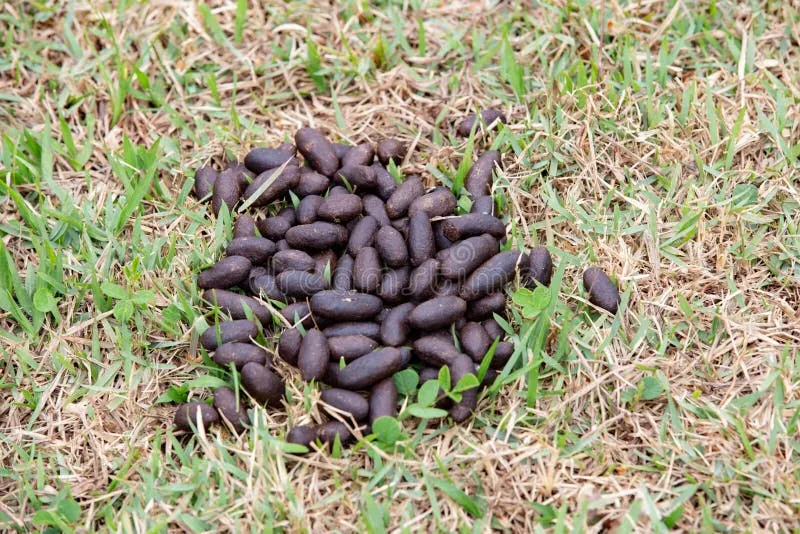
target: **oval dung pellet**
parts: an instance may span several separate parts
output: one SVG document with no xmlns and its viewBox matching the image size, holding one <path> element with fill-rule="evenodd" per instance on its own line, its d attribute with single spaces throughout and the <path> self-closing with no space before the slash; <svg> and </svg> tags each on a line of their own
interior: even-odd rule
<svg viewBox="0 0 800 534">
<path fill-rule="evenodd" d="M 488 334 L 480 323 L 474 322 L 467 322 L 460 331 L 459 335 L 462 347 L 465 353 L 472 358 L 473 361 L 480 363 L 491 345 L 492 341 Z"/>
<path fill-rule="evenodd" d="M 435 242 L 430 218 L 423 212 L 417 212 L 409 217 L 409 222 L 407 243 L 410 262 L 412 266 L 416 267 L 428 259 L 432 258 L 436 253 Z"/>
<path fill-rule="evenodd" d="M 205 289 L 215 288 L 226 289 L 237 285 L 246 280 L 252 267 L 250 260 L 242 256 L 229 256 L 219 261 L 211 267 L 201 272 L 197 278 L 197 283 L 198 287 Z"/>
<path fill-rule="evenodd" d="M 317 426 L 315 430 L 320 441 L 325 444 L 333 444 L 337 436 L 339 437 L 339 441 L 343 444 L 351 440 L 353 436 L 348 427 L 343 423 L 337 420 L 333 420 Z"/>
<path fill-rule="evenodd" d="M 380 227 L 390 225 L 391 221 L 387 215 L 384 202 L 377 196 L 368 194 L 362 197 L 363 211 L 366 215 L 373 217 Z"/>
<path fill-rule="evenodd" d="M 421 337 L 413 342 L 412 346 L 414 354 L 417 358 L 426 363 L 438 367 L 450 364 L 456 360 L 461 354 L 453 343 L 452 338 L 447 338 L 436 334 Z"/>
<path fill-rule="evenodd" d="M 392 161 L 399 166 L 402 162 L 406 155 L 407 149 L 404 143 L 397 139 L 393 138 L 387 138 L 380 141 L 377 146 L 377 153 L 379 161 L 385 166 L 388 166 L 390 161 Z"/>
<path fill-rule="evenodd" d="M 466 313 L 467 303 L 459 297 L 448 296 L 446 297 L 437 297 L 419 304 L 409 316 L 408 320 L 411 327 L 415 329 L 428 331 L 447 327 Z"/>
<path fill-rule="evenodd" d="M 410 327 L 408 323 L 408 317 L 415 307 L 414 303 L 403 303 L 391 309 L 386 317 L 382 322 L 380 326 L 380 334 L 382 342 L 386 345 L 398 347 L 404 344 L 408 338 Z"/>
<path fill-rule="evenodd" d="M 234 208 L 238 203 L 242 195 L 242 191 L 241 184 L 238 178 L 240 173 L 232 169 L 227 169 L 219 174 L 214 183 L 212 194 L 212 209 L 215 214 L 219 214 L 223 204 L 227 206 L 228 211 L 232 213 Z"/>
<path fill-rule="evenodd" d="M 232 240 L 228 245 L 225 252 L 228 257 L 237 256 L 241 256 L 246 258 L 254 265 L 263 263 L 276 252 L 276 246 L 274 242 L 266 238 L 254 236 L 249 236 L 245 237 L 238 237 Z"/>
<path fill-rule="evenodd" d="M 193 191 L 195 196 L 199 200 L 208 200 L 213 190 L 214 183 L 219 175 L 219 172 L 208 166 L 203 166 L 195 172 Z"/>
<path fill-rule="evenodd" d="M 487 129 L 493 125 L 497 120 L 500 123 L 506 123 L 506 117 L 502 111 L 495 109 L 487 109 L 475 114 L 470 115 L 461 122 L 457 130 L 458 135 L 465 137 L 469 136 L 474 124 L 478 121 L 482 122 Z"/>
<path fill-rule="evenodd" d="M 267 170 L 279 167 L 295 156 L 296 152 L 294 146 L 290 144 L 284 144 L 277 148 L 262 147 L 254 148 L 245 156 L 244 163 L 245 167 L 252 172 L 257 175 Z"/>
<path fill-rule="evenodd" d="M 317 219 L 318 210 L 324 201 L 324 198 L 318 195 L 308 195 L 301 200 L 298 206 L 296 215 L 298 224 L 309 224 L 315 222 Z"/>
<path fill-rule="evenodd" d="M 203 332 L 200 338 L 201 345 L 208 350 L 215 350 L 219 346 L 223 344 L 235 342 L 248 342 L 258 334 L 258 327 L 254 322 L 247 320 L 234 320 L 230 321 L 224 321 L 211 326 Z"/>
<path fill-rule="evenodd" d="M 407 239 L 408 235 L 409 217 L 405 217 L 391 221 L 391 226 L 400 232 L 403 237 L 403 239 Z"/>
<path fill-rule="evenodd" d="M 505 225 L 501 219 L 490 215 L 475 213 L 471 213 L 463 215 L 444 219 L 442 223 L 442 230 L 445 236 L 453 242 L 473 236 L 478 236 L 482 234 L 489 234 L 496 238 L 504 238 L 506 233 Z"/>
<path fill-rule="evenodd" d="M 453 279 L 465 279 L 476 269 L 499 251 L 499 246 L 497 240 L 488 234 L 471 237 L 457 243 L 440 255 L 441 263 L 440 272 L 443 277 Z"/>
<path fill-rule="evenodd" d="M 341 167 L 344 168 L 351 166 L 370 166 L 373 162 L 375 152 L 371 143 L 366 142 L 350 148 L 340 159 Z"/>
<path fill-rule="evenodd" d="M 353 285 L 356 290 L 366 293 L 373 293 L 377 290 L 381 283 L 381 262 L 377 250 L 372 247 L 363 247 L 355 258 L 353 270 Z"/>
<path fill-rule="evenodd" d="M 174 426 L 179 430 L 189 432 L 193 432 L 198 428 L 201 423 L 205 430 L 212 425 L 218 423 L 220 419 L 218 411 L 213 407 L 207 404 L 200 402 L 190 402 L 181 405 L 176 409 L 174 417 Z"/>
<path fill-rule="evenodd" d="M 419 372 L 419 384 L 421 385 L 428 381 L 433 380 L 438 381 L 439 374 L 440 372 L 440 368 L 432 367 L 423 367 Z"/>
<path fill-rule="evenodd" d="M 332 289 L 343 291 L 348 291 L 353 289 L 353 273 L 354 261 L 353 257 L 348 254 L 344 254 L 338 261 L 336 268 L 333 274 Z"/>
<path fill-rule="evenodd" d="M 391 377 L 389 377 L 379 382 L 371 388 L 368 406 L 370 426 L 380 417 L 394 417 L 397 413 L 398 391 Z"/>
<path fill-rule="evenodd" d="M 285 237 L 288 244 L 293 248 L 304 250 L 321 250 L 344 244 L 348 238 L 348 232 L 343 226 L 327 222 L 318 221 L 313 223 L 304 225 L 298 225 L 291 228 L 286 232 Z"/>
<path fill-rule="evenodd" d="M 453 242 L 448 239 L 444 234 L 443 229 L 443 224 L 444 220 L 435 220 L 437 221 L 432 221 L 432 225 L 434 233 L 434 239 L 436 248 L 441 254 L 441 252 L 450 248 L 453 246 Z"/>
<path fill-rule="evenodd" d="M 535 287 L 537 282 L 545 286 L 549 286 L 551 280 L 553 268 L 552 258 L 549 251 L 544 247 L 535 247 L 528 253 L 527 268 L 527 277 L 531 287 Z"/>
<path fill-rule="evenodd" d="M 450 414 L 454 421 L 458 423 L 462 422 L 468 418 L 475 409 L 477 405 L 477 388 L 471 388 L 462 392 L 462 397 L 460 402 L 454 403 L 450 410 Z M 473 361 L 467 355 L 461 355 L 453 362 L 449 365 L 451 380 L 451 384 L 457 384 L 462 377 L 470 373 L 475 374 Z"/>
<path fill-rule="evenodd" d="M 468 172 L 464 182 L 465 188 L 473 198 L 489 195 L 491 193 L 492 177 L 495 167 L 500 165 L 501 161 L 500 152 L 491 150 L 482 154 L 472 166 Z"/>
<path fill-rule="evenodd" d="M 288 250 L 292 248 L 288 245 L 288 244 L 285 239 L 281 239 L 277 241 L 276 242 L 276 251 Z"/>
<path fill-rule="evenodd" d="M 313 313 L 329 319 L 341 322 L 350 321 L 361 321 L 369 319 L 379 314 L 383 306 L 381 301 L 377 296 L 353 291 L 345 292 L 333 290 L 327 290 L 315 294 L 310 300 L 310 307 Z"/>
<path fill-rule="evenodd" d="M 493 318 L 489 318 L 481 322 L 481 326 L 482 325 L 492 341 L 497 338 L 502 338 L 505 336 L 505 332 L 497 321 Z"/>
<path fill-rule="evenodd" d="M 234 342 L 229 342 L 218 347 L 214 353 L 213 359 L 219 366 L 228 367 L 230 363 L 233 363 L 237 369 L 241 369 L 248 363 L 252 362 L 267 366 L 271 365 L 267 352 L 262 348 L 256 345 L 250 343 Z"/>
<path fill-rule="evenodd" d="M 335 153 L 337 157 L 340 161 L 340 167 L 341 165 L 341 161 L 345 158 L 347 153 L 354 147 L 348 144 L 339 142 L 340 143 L 333 143 L 333 148 Z"/>
<path fill-rule="evenodd" d="M 385 304 L 391 305 L 396 304 L 404 300 L 410 277 L 410 269 L 407 265 L 394 269 L 390 269 L 383 273 L 380 282 L 380 286 L 378 290 L 378 294 Z"/>
<path fill-rule="evenodd" d="M 203 292 L 202 299 L 226 311 L 233 319 L 247 319 L 247 309 L 249 309 L 253 316 L 259 320 L 262 324 L 266 325 L 271 322 L 271 312 L 266 306 L 254 298 L 229 291 L 220 289 L 210 289 Z"/>
<path fill-rule="evenodd" d="M 242 368 L 241 375 L 241 382 L 244 389 L 257 403 L 268 406 L 278 406 L 284 394 L 285 388 L 283 381 L 267 367 L 256 363 L 249 363 Z"/>
<path fill-rule="evenodd" d="M 270 169 L 259 174 L 247 188 L 244 192 L 244 197 L 246 201 L 251 201 L 251 207 L 265 206 L 287 194 L 290 190 L 295 188 L 299 184 L 300 176 L 300 172 L 298 167 L 294 165 L 288 165 L 280 172 L 280 168 L 274 169 Z M 255 199 L 250 199 L 255 196 Z"/>
<path fill-rule="evenodd" d="M 315 195 L 320 196 L 327 190 L 330 184 L 330 178 L 318 173 L 309 167 L 300 167 L 300 178 L 298 183 L 294 190 L 297 195 L 302 198 L 311 195 Z"/>
<path fill-rule="evenodd" d="M 436 296 L 459 296 L 461 286 L 459 282 L 455 280 L 447 279 L 440 278 L 437 284 L 435 292 Z"/>
<path fill-rule="evenodd" d="M 417 267 L 411 273 L 408 288 L 408 295 L 414 300 L 419 301 L 423 301 L 431 298 L 434 294 L 437 277 L 440 266 L 440 262 L 432 258 L 425 261 Z"/>
<path fill-rule="evenodd" d="M 592 304 L 613 314 L 617 313 L 619 300 L 619 292 L 617 287 L 605 273 L 600 268 L 592 267 L 585 270 L 583 276 L 583 282 L 585 290 L 589 293 L 590 301 Z"/>
<path fill-rule="evenodd" d="M 422 180 L 419 176 L 413 175 L 407 178 L 405 182 L 397 187 L 397 188 L 386 201 L 386 209 L 388 216 L 392 219 L 396 219 L 404 216 L 408 211 L 413 201 L 422 196 L 425 192 Z"/>
<path fill-rule="evenodd" d="M 496 206 L 494 198 L 489 195 L 484 195 L 473 199 L 470 213 L 483 214 L 496 216 Z"/>
<path fill-rule="evenodd" d="M 329 198 L 341 195 L 350 194 L 350 192 L 344 186 L 340 185 L 336 185 L 330 189 L 326 198 Z"/>
<path fill-rule="evenodd" d="M 298 359 L 298 355 L 303 338 L 301 332 L 296 328 L 288 328 L 281 331 L 277 349 L 278 356 L 286 362 L 293 366 L 297 366 Z"/>
<path fill-rule="evenodd" d="M 317 211 L 317 215 L 320 219 L 337 223 L 350 221 L 360 215 L 363 208 L 363 204 L 361 198 L 357 195 L 348 193 L 331 197 L 327 197 L 320 205 Z"/>
<path fill-rule="evenodd" d="M 328 337 L 342 336 L 351 335 L 363 335 L 377 340 L 380 339 L 380 331 L 381 325 L 375 322 L 367 321 L 350 321 L 346 322 L 342 322 L 326 327 L 322 332 Z"/>
<path fill-rule="evenodd" d="M 345 179 L 352 189 L 359 193 L 376 189 L 377 185 L 377 175 L 375 169 L 369 166 L 359 165 L 355 166 L 344 166 L 335 173 L 334 182 L 344 184 Z"/>
<path fill-rule="evenodd" d="M 244 166 L 244 164 L 236 160 L 230 160 L 226 165 L 224 170 L 234 172 L 237 180 L 242 191 L 248 186 L 255 177 L 255 174 Z"/>
<path fill-rule="evenodd" d="M 321 398 L 323 402 L 340 411 L 351 415 L 355 421 L 360 421 L 366 418 L 370 411 L 370 403 L 361 395 L 352 391 L 338 388 L 333 388 L 322 391 Z M 332 416 L 336 412 L 329 410 Z"/>
<path fill-rule="evenodd" d="M 514 346 L 513 343 L 505 341 L 500 341 L 496 347 L 490 367 L 496 369 L 502 369 L 506 364 L 513 354 L 514 350 Z"/>
<path fill-rule="evenodd" d="M 271 240 L 276 241 L 283 239 L 286 233 L 291 227 L 289 220 L 283 217 L 277 216 L 274 216 L 258 220 L 256 224 L 261 235 Z"/>
<path fill-rule="evenodd" d="M 372 246 L 375 238 L 375 235 L 378 230 L 378 223 L 374 217 L 367 215 L 358 221 L 358 222 L 350 233 L 350 237 L 348 243 L 348 253 L 356 257 L 363 248 Z"/>
<path fill-rule="evenodd" d="M 317 431 L 315 427 L 304 425 L 300 425 L 291 429 L 286 436 L 286 442 L 289 443 L 300 445 L 307 447 L 317 439 Z"/>
<path fill-rule="evenodd" d="M 316 265 L 314 259 L 307 253 L 303 251 L 294 249 L 289 249 L 282 251 L 276 252 L 272 259 L 272 267 L 275 274 L 279 274 L 285 271 L 295 270 L 296 271 L 306 271 L 310 272 L 314 270 Z"/>
<path fill-rule="evenodd" d="M 278 287 L 274 275 L 267 273 L 265 269 L 265 274 L 259 275 L 250 279 L 249 282 L 249 290 L 256 296 L 276 300 L 285 300 L 285 295 Z"/>
<path fill-rule="evenodd" d="M 301 372 L 302 379 L 306 381 L 319 380 L 325 375 L 326 369 L 330 358 L 328 348 L 327 339 L 322 332 L 317 329 L 310 329 L 306 333 L 302 341 L 298 355 L 298 367 Z"/>
<path fill-rule="evenodd" d="M 500 292 L 495 292 L 478 299 L 468 302 L 467 319 L 474 321 L 479 321 L 492 317 L 494 313 L 502 313 L 505 308 L 506 299 L 504 293 Z"/>
<path fill-rule="evenodd" d="M 328 283 L 321 273 L 292 270 L 287 270 L 277 275 L 275 279 L 276 284 L 279 290 L 284 294 L 291 297 L 301 297 L 310 296 L 318 292 L 328 288 Z"/>
<path fill-rule="evenodd" d="M 297 148 L 312 168 L 325 176 L 330 177 L 336 172 L 339 167 L 339 159 L 334 150 L 333 144 L 318 131 L 314 129 L 305 127 L 298 130 L 295 135 L 295 143 Z"/>
<path fill-rule="evenodd" d="M 348 362 L 358 358 L 374 350 L 378 344 L 374 339 L 363 335 L 347 335 L 345 336 L 337 336 L 328 338 L 328 346 L 331 359 L 338 362 L 341 357 Z"/>
<path fill-rule="evenodd" d="M 285 219 L 290 223 L 290 226 L 294 226 L 296 223 L 296 211 L 292 206 L 288 206 L 280 209 L 276 215 Z"/>
<path fill-rule="evenodd" d="M 404 359 L 403 353 L 395 347 L 387 347 L 382 349 L 369 353 L 349 363 L 339 373 L 338 380 L 340 387 L 352 390 L 363 390 L 390 376 L 400 369 Z"/>
<path fill-rule="evenodd" d="M 397 190 L 398 184 L 390 172 L 380 163 L 374 163 L 371 167 L 375 170 L 376 176 L 376 195 L 384 201 L 388 200 L 393 193 Z"/>
<path fill-rule="evenodd" d="M 251 237 L 256 235 L 256 226 L 254 218 L 248 214 L 240 214 L 236 219 L 233 230 L 233 238 L 246 237 Z"/>
<path fill-rule="evenodd" d="M 430 218 L 452 215 L 456 207 L 457 201 L 455 196 L 449 188 L 440 186 L 435 188 L 431 191 L 414 200 L 409 207 L 409 215 L 413 215 L 416 211 L 422 211 Z"/>
<path fill-rule="evenodd" d="M 513 250 L 499 253 L 485 262 L 472 273 L 463 284 L 460 291 L 460 296 L 464 299 L 469 301 L 477 299 L 502 289 L 508 282 L 514 278 L 521 255 L 519 251 Z"/>
<path fill-rule="evenodd" d="M 336 253 L 332 250 L 324 250 L 315 253 L 312 257 L 315 262 L 314 272 L 324 275 L 327 269 L 330 275 L 335 271 L 338 260 Z M 329 288 L 326 285 L 325 289 Z"/>
<path fill-rule="evenodd" d="M 377 232 L 374 240 L 376 248 L 380 256 L 387 266 L 394 268 L 405 266 L 408 262 L 408 248 L 402 234 L 392 226 L 383 226 Z"/>
<path fill-rule="evenodd" d="M 302 324 L 303 327 L 307 328 L 313 326 L 314 322 L 310 314 L 310 310 L 307 302 L 301 301 L 285 306 L 280 312 L 283 317 L 293 326 L 297 323 Z"/>
<path fill-rule="evenodd" d="M 235 392 L 227 387 L 223 386 L 216 389 L 214 393 L 214 406 L 223 420 L 227 420 L 236 433 L 242 433 L 249 422 L 246 412 L 242 410 L 241 403 L 237 401 Z"/>
</svg>

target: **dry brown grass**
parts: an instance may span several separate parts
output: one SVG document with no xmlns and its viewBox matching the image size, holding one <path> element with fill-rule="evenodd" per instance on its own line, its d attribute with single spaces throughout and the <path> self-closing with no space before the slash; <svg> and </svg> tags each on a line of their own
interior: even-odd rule
<svg viewBox="0 0 800 534">
<path fill-rule="evenodd" d="M 210 9 L 225 37 L 217 40 L 198 3 L 153 1 L 124 8 L 83 5 L 41 7 L 13 1 L 0 6 L 6 58 L 0 61 L 0 117 L 7 140 L 0 175 L 51 223 L 48 235 L 65 265 L 58 320 L 48 314 L 38 335 L 24 334 L 9 313 L 1 314 L 0 427 L 0 520 L 13 530 L 37 529 L 35 511 L 56 509 L 64 487 L 80 506 L 80 517 L 68 525 L 79 530 L 199 530 L 260 530 L 267 524 L 290 531 L 360 531 L 375 505 L 391 531 L 528 530 L 547 528 L 662 530 L 677 498 L 686 495 L 674 526 L 683 530 L 786 531 L 796 528 L 800 506 L 797 416 L 800 405 L 800 178 L 770 128 L 797 157 L 800 137 L 800 34 L 795 5 L 717 3 L 715 18 L 706 2 L 571 5 L 558 1 L 528 8 L 519 3 L 449 2 L 394 3 L 409 49 L 404 50 L 386 7 L 292 2 L 250 3 L 241 44 L 235 44 L 236 3 L 215 2 Z M 415 149 L 404 169 L 434 179 L 429 169 L 458 167 L 465 143 L 451 138 L 453 122 L 472 109 L 499 106 L 510 118 L 505 175 L 498 184 L 525 247 L 542 242 L 559 250 L 564 273 L 546 350 L 563 368 L 544 367 L 534 408 L 525 408 L 526 377 L 505 384 L 495 398 L 484 398 L 475 419 L 461 426 L 431 424 L 421 433 L 407 423 L 413 441 L 394 452 L 350 450 L 337 460 L 322 452 L 299 458 L 281 452 L 276 442 L 292 424 L 321 420 L 297 374 L 283 365 L 293 401 L 279 411 L 259 411 L 255 430 L 238 439 L 217 428 L 189 443 L 170 436 L 171 406 L 154 403 L 165 390 L 199 376 L 196 330 L 203 320 L 186 309 L 175 333 L 159 322 L 164 309 L 194 298 L 192 273 L 216 255 L 219 245 L 204 207 L 175 195 L 199 164 L 245 154 L 252 145 L 275 145 L 305 124 L 352 142 L 378 139 L 386 133 L 403 138 Z M 109 163 L 127 139 L 146 148 L 162 137 L 159 180 L 174 196 L 151 194 L 141 204 L 140 229 L 130 223 L 118 238 L 79 232 L 66 241 L 48 208 L 69 212 L 46 180 L 22 182 L 20 167 L 41 161 L 26 148 L 10 149 L 22 130 L 40 136 L 49 122 L 54 146 L 64 145 L 60 113 L 78 145 L 92 143 L 87 165 L 73 168 L 65 153 L 54 153 L 53 182 L 70 193 L 84 225 L 107 228 L 105 207 L 126 192 Z M 41 264 L 35 232 L 10 197 L 0 192 L 0 237 L 20 270 Z M 580 283 L 581 266 L 592 263 L 615 275 L 629 302 L 616 321 L 589 311 Z M 91 275 L 135 289 L 153 289 L 157 296 L 125 327 L 97 303 Z M 520 103 L 504 78 L 499 46 L 502 27 L 526 74 L 526 95 Z M 425 481 L 426 472 L 484 500 L 485 517 L 478 519 Z M 320 51 L 330 92 L 319 92 L 306 69 L 308 30 Z M 656 398 L 629 402 L 626 391 L 650 375 L 669 387 Z M 598 69 L 598 80 L 577 91 L 565 87 L 566 73 L 575 84 L 579 65 Z M 685 42 L 658 84 L 659 51 L 663 41 L 672 53 L 681 37 Z M 394 53 L 380 70 L 371 63 L 379 36 Z M 112 117 L 119 82 L 132 80 L 118 122 Z M 427 54 L 418 55 L 417 20 L 424 20 Z M 753 202 L 740 203 L 741 184 L 757 188 Z M 137 255 L 144 261 L 138 277 L 125 270 Z M 152 247 L 172 264 L 146 263 Z M 563 515 L 548 523 L 535 502 Z M 131 75 L 135 64 L 161 94 Z M 741 108 L 745 110 L 738 135 L 729 141 Z M 661 105 L 660 119 L 647 117 Z"/>
</svg>

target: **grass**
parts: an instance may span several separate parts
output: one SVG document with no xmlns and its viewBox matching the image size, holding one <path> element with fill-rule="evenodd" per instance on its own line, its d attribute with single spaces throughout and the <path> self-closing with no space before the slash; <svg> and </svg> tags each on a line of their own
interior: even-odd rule
<svg viewBox="0 0 800 534">
<path fill-rule="evenodd" d="M 795 531 L 800 510 L 800 316 L 800 62 L 797 12 L 784 2 L 568 2 L 500 3 L 427 1 L 340 2 L 322 13 L 315 2 L 258 3 L 66 2 L 7 2 L 0 6 L 0 404 L 0 522 L 5 530 L 100 530 L 463 531 Z M 286 410 L 258 411 L 254 430 L 238 440 L 219 428 L 187 441 L 171 434 L 172 399 L 209 397 L 210 387 L 235 379 L 198 348 L 197 333 L 215 320 L 200 309 L 192 274 L 214 261 L 231 234 L 230 216 L 215 220 L 188 195 L 194 168 L 245 154 L 250 146 L 278 144 L 301 125 L 323 126 L 347 141 L 375 140 L 389 132 L 415 147 L 403 170 L 456 185 L 463 176 L 462 158 L 474 146 L 454 136 L 453 121 L 490 105 L 510 116 L 509 126 L 475 140 L 475 154 L 491 146 L 508 154 L 495 194 L 510 215 L 516 244 L 550 246 L 557 263 L 551 293 L 511 310 L 508 325 L 517 349 L 511 363 L 482 398 L 475 418 L 464 425 L 407 417 L 382 440 L 300 458 L 288 452 L 282 437 L 291 425 L 319 420 L 316 389 L 290 379 Z M 616 318 L 593 311 L 579 282 L 583 267 L 601 265 L 620 284 L 623 300 Z M 416 397 L 412 387 L 403 409 L 425 415 L 429 392 Z"/>
</svg>

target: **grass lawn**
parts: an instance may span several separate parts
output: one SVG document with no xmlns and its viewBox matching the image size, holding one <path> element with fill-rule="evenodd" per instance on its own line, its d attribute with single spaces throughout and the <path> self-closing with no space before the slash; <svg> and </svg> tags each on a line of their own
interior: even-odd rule
<svg viewBox="0 0 800 534">
<path fill-rule="evenodd" d="M 689 2 L 350 0 L 328 2 L 10 0 L 0 4 L 0 529 L 10 531 L 262 531 L 317 532 L 726 531 L 798 532 L 800 493 L 800 18 L 795 2 L 704 0 Z M 215 218 L 189 195 L 195 168 L 243 155 L 254 145 L 277 145 L 304 124 L 321 127 L 350 143 L 396 135 L 414 147 L 405 171 L 422 173 L 430 183 L 453 180 L 466 153 L 495 148 L 506 152 L 506 166 L 496 185 L 520 247 L 550 246 L 556 265 L 550 304 L 529 320 L 512 304 L 517 360 L 481 398 L 476 416 L 464 424 L 404 419 L 404 436 L 392 447 L 373 442 L 301 457 L 285 452 L 283 436 L 294 425 L 319 421 L 318 390 L 302 383 L 296 370 L 280 367 L 289 384 L 285 410 L 257 410 L 254 429 L 238 439 L 219 426 L 192 440 L 172 435 L 174 399 L 208 399 L 214 386 L 235 380 L 198 346 L 198 335 L 213 318 L 201 308 L 194 276 L 217 258 L 232 234 L 229 217 Z M 590 307 L 580 277 L 589 264 L 604 268 L 620 286 L 623 302 L 614 318 Z M 472 111 L 494 106 L 508 114 L 509 125 L 470 144 L 454 135 L 454 124 Z"/>
</svg>

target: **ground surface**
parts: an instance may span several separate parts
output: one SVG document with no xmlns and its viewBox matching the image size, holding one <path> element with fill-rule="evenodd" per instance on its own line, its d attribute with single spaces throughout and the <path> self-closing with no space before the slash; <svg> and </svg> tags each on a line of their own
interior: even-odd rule
<svg viewBox="0 0 800 534">
<path fill-rule="evenodd" d="M 794 2 L 437 2 L 425 0 L 321 3 L 152 1 L 31 3 L 14 0 L 0 5 L 0 390 L 0 522 L 5 529 L 226 530 L 348 531 L 565 530 L 792 530 L 800 510 L 800 175 L 800 18 Z M 506 201 L 520 245 L 547 244 L 558 258 L 552 305 L 537 315 L 551 335 L 538 342 L 527 320 L 517 324 L 521 371 L 509 374 L 484 399 L 470 424 L 405 422 L 408 438 L 387 451 L 374 445 L 299 458 L 281 452 L 282 437 L 290 425 L 319 417 L 307 404 L 319 394 L 294 381 L 287 410 L 259 411 L 256 429 L 238 440 L 219 428 L 189 441 L 172 436 L 167 393 L 204 399 L 221 376 L 197 348 L 197 332 L 205 326 L 192 276 L 217 256 L 231 229 L 186 194 L 196 166 L 244 154 L 252 145 L 275 145 L 301 125 L 313 124 L 349 141 L 376 140 L 388 132 L 415 146 L 405 170 L 452 178 L 467 146 L 453 135 L 453 123 L 471 110 L 493 105 L 508 113 L 510 126 L 476 141 L 476 152 L 491 144 L 509 154 L 495 193 Z M 590 309 L 580 283 L 582 269 L 591 263 L 611 272 L 623 291 L 622 311 L 614 318 Z"/>
</svg>

